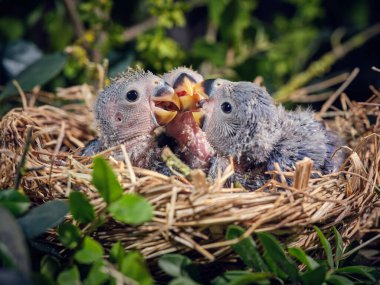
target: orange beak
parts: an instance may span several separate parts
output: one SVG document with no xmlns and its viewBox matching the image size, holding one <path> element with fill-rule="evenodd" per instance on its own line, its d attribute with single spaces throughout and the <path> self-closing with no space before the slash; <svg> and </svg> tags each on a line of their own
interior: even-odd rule
<svg viewBox="0 0 380 285">
<path fill-rule="evenodd" d="M 154 104 L 153 111 L 155 117 L 158 124 L 162 126 L 162 125 L 166 125 L 174 119 L 181 107 L 180 101 L 177 94 L 174 91 L 172 87 L 168 86 L 164 86 L 152 95 L 152 100 Z"/>
</svg>

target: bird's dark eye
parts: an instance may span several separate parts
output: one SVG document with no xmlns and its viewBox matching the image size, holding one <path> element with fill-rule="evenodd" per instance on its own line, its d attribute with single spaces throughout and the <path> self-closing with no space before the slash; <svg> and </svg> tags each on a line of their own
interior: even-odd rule
<svg viewBox="0 0 380 285">
<path fill-rule="evenodd" d="M 224 113 L 229 114 L 230 112 L 231 114 L 232 108 L 231 104 L 227 102 L 223 102 L 221 105 L 221 109 Z"/>
<path fill-rule="evenodd" d="M 130 102 L 134 102 L 137 101 L 138 97 L 139 99 L 139 95 L 137 91 L 133 90 L 129 91 L 128 91 L 126 95 L 126 99 Z"/>
</svg>

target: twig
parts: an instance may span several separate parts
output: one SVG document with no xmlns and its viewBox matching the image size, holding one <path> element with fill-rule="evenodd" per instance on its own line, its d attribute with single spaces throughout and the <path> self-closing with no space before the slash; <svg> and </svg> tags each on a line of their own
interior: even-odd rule
<svg viewBox="0 0 380 285">
<path fill-rule="evenodd" d="M 346 258 L 359 250 L 364 247 L 376 240 L 380 238 L 380 234 L 377 235 L 370 239 L 358 246 L 342 255 L 340 259 L 341 260 L 345 259 Z"/>
<path fill-rule="evenodd" d="M 131 27 L 128 27 L 125 31 L 123 35 L 124 37 L 124 41 L 127 42 L 134 40 L 136 37 L 145 32 L 155 27 L 157 23 L 157 19 L 154 17 L 152 17 L 148 19 Z"/>
<path fill-rule="evenodd" d="M 80 16 L 76 8 L 77 4 L 75 0 L 64 0 L 66 6 L 71 20 L 73 24 L 75 33 L 77 38 L 81 38 L 84 34 L 85 33 L 85 29 L 83 24 L 80 18 Z"/>
<path fill-rule="evenodd" d="M 326 112 L 339 96 L 351 83 L 359 73 L 359 68 L 355 68 L 347 79 L 334 93 L 323 105 L 320 112 L 322 114 Z"/>
<path fill-rule="evenodd" d="M 27 135 L 25 141 L 25 145 L 20 162 L 17 167 L 16 171 L 17 175 L 16 176 L 14 189 L 19 189 L 22 177 L 24 175 L 25 171 L 25 167 L 26 157 L 29 150 L 32 136 L 33 126 L 31 126 L 28 130 Z"/>
<path fill-rule="evenodd" d="M 19 93 L 19 95 L 20 95 L 24 111 L 27 107 L 28 107 L 27 102 L 26 96 L 24 92 L 19 84 L 16 80 L 13 80 L 12 82 L 16 88 Z"/>
<path fill-rule="evenodd" d="M 330 52 L 328 52 L 321 57 L 317 60 L 311 63 L 307 69 L 301 73 L 296 75 L 285 85 L 274 94 L 275 99 L 281 102 L 289 101 L 289 94 L 293 94 L 293 91 L 303 86 L 312 79 L 318 76 L 323 74 L 338 60 L 344 57 L 346 54 L 359 47 L 372 38 L 380 33 L 380 23 L 377 23 L 352 37 L 343 44 L 333 48 Z"/>
<path fill-rule="evenodd" d="M 51 181 L 53 165 L 54 163 L 59 150 L 61 148 L 62 144 L 65 134 L 65 125 L 66 125 L 64 121 L 62 121 L 61 126 L 60 133 L 58 137 L 56 145 L 54 151 L 51 161 L 50 167 L 49 178 L 49 183 L 48 181 L 49 186 L 49 190 L 51 190 Z"/>
</svg>

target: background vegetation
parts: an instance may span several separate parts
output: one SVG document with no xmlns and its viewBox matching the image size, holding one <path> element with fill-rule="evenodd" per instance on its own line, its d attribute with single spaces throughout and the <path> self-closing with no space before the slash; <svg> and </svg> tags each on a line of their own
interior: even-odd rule
<svg viewBox="0 0 380 285">
<path fill-rule="evenodd" d="M 380 43 L 380 18 L 378 14 L 380 3 L 375 0 L 351 1 L 305 0 L 273 0 L 269 1 L 249 0 L 191 0 L 187 1 L 161 0 L 128 1 L 116 0 L 92 0 L 18 1 L 2 0 L 0 4 L 0 85 L 4 85 L 12 79 L 17 78 L 23 70 L 46 55 L 64 51 L 65 56 L 57 59 L 55 65 L 51 58 L 38 66 L 52 65 L 47 77 L 37 81 L 46 89 L 90 82 L 99 78 L 98 64 L 105 66 L 110 77 L 114 76 L 128 66 L 138 64 L 159 74 L 179 65 L 190 65 L 209 76 L 221 76 L 237 80 L 252 80 L 257 76 L 262 76 L 268 89 L 277 97 L 285 98 L 296 89 L 316 80 L 361 67 L 360 77 L 353 86 L 353 97 L 365 97 L 364 91 L 371 84 L 379 83 L 378 75 L 369 69 L 379 61 L 378 50 Z M 31 84 L 22 82 L 21 87 L 29 89 Z"/>
<path fill-rule="evenodd" d="M 368 84 L 380 85 L 380 75 L 370 70 L 372 66 L 380 66 L 380 13 L 380 2 L 375 0 L 350 1 L 338 0 L 273 0 L 267 1 L 251 0 L 191 0 L 187 1 L 159 0 L 128 1 L 118 0 L 44 0 L 40 1 L 0 0 L 0 115 L 19 104 L 12 80 L 16 79 L 24 90 L 30 91 L 37 85 L 51 92 L 56 88 L 88 83 L 99 89 L 103 78 L 114 76 L 129 66 L 138 64 L 156 73 L 162 73 L 180 65 L 190 65 L 209 76 L 221 76 L 236 80 L 252 80 L 259 76 L 263 77 L 268 88 L 279 100 L 290 101 L 289 95 L 302 86 L 361 67 L 361 72 L 348 91 L 351 97 L 362 100 L 370 94 Z M 338 232 L 333 228 L 329 234 L 334 235 L 336 241 L 331 245 L 316 227 L 325 254 L 315 261 L 299 248 L 286 249 L 272 236 L 264 233 L 242 241 L 232 248 L 240 258 L 235 268 L 208 275 L 209 268 L 196 267 L 189 258 L 178 255 L 165 255 L 158 263 L 162 273 L 149 269 L 139 252 L 124 252 L 119 244 L 114 244 L 108 259 L 101 245 L 91 237 L 91 233 L 103 223 L 105 218 L 110 216 L 123 223 L 136 225 L 152 218 L 151 206 L 139 195 L 123 195 L 108 165 L 100 159 L 94 165 L 93 181 L 107 205 L 105 212 L 95 218 L 93 208 L 82 193 L 72 192 L 68 202 L 53 201 L 30 210 L 30 200 L 16 189 L 0 190 L 0 284 L 150 284 L 159 279 L 162 283 L 183 284 L 377 284 L 380 275 L 374 266 L 378 266 L 379 259 L 370 259 L 362 255 L 359 260 L 353 258 L 359 249 L 353 245 L 344 249 Z M 57 249 L 40 242 L 39 238 L 49 228 L 57 225 L 60 240 L 70 255 L 63 257 Z M 241 235 L 241 229 L 231 226 L 226 235 L 227 240 Z M 76 221 L 63 223 L 63 218 L 69 211 Z M 26 169 L 20 163 L 18 180 Z M 124 210 L 139 208 L 139 215 Z M 375 250 L 374 257 L 380 253 Z"/>
</svg>

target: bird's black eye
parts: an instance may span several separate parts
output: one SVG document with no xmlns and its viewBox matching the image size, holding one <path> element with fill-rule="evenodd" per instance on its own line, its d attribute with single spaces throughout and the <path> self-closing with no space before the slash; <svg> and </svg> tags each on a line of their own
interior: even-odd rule
<svg viewBox="0 0 380 285">
<path fill-rule="evenodd" d="M 227 102 L 223 102 L 221 105 L 221 109 L 224 113 L 229 114 L 230 112 L 231 114 L 232 108 L 231 104 Z"/>
<path fill-rule="evenodd" d="M 133 90 L 129 91 L 128 91 L 126 95 L 126 99 L 130 102 L 134 102 L 137 101 L 138 97 L 139 99 L 139 95 L 137 91 Z"/>
</svg>

